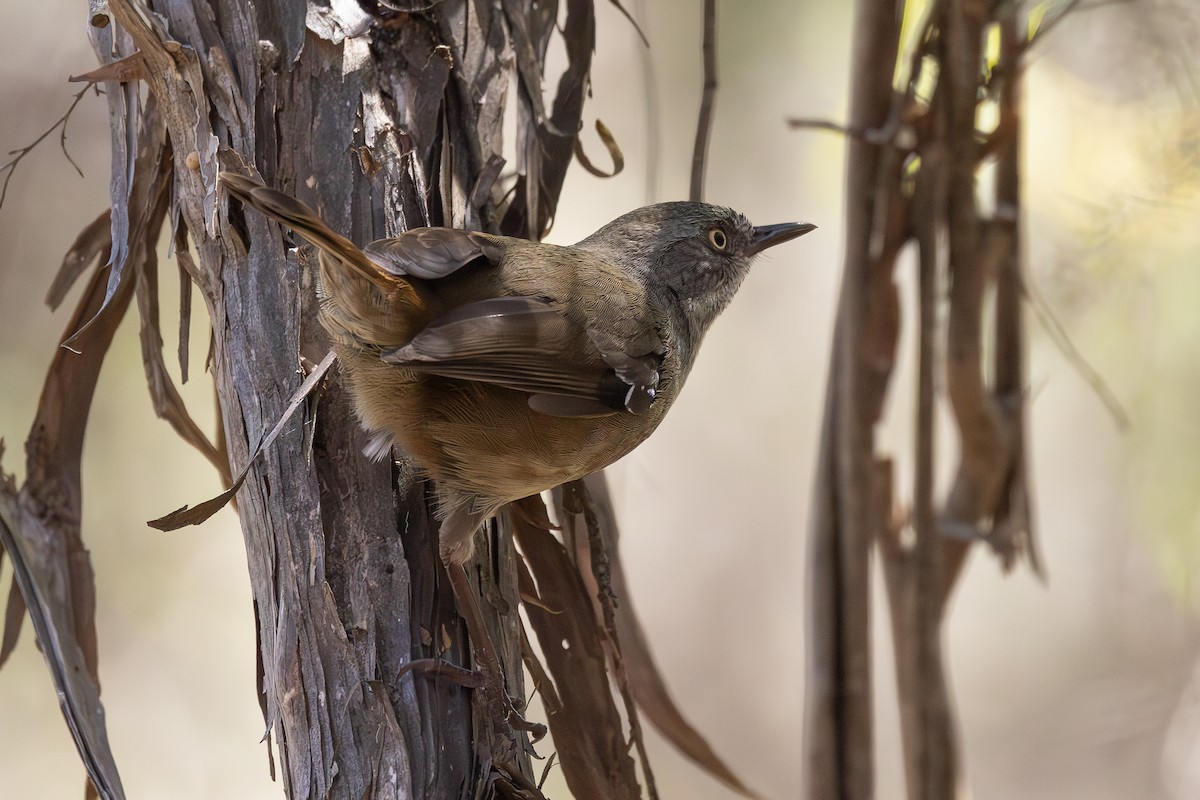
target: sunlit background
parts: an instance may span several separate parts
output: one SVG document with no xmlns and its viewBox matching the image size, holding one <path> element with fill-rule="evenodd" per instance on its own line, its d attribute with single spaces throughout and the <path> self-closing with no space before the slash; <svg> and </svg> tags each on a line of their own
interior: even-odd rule
<svg viewBox="0 0 1200 800">
<path fill-rule="evenodd" d="M 1191 798 L 1200 796 L 1200 638 L 1197 634 L 1200 453 L 1200 131 L 1197 9 L 1185 1 L 1155 0 L 1080 10 L 1046 39 L 1029 63 L 1025 120 L 1026 229 L 1031 284 L 1072 344 L 1033 321 L 1029 383 L 1036 519 L 1049 578 L 1044 585 L 1023 568 L 1006 577 L 981 548 L 973 554 L 951 607 L 947 643 L 969 790 L 976 798 Z M 844 120 L 851 19 L 847 4 L 744 0 L 720 3 L 720 77 L 707 190 L 710 200 L 737 207 L 757 223 L 811 220 L 820 230 L 763 257 L 731 308 L 712 330 L 686 390 L 658 434 L 611 471 L 634 599 L 679 705 L 749 785 L 771 800 L 800 796 L 805 622 L 805 530 L 842 248 L 843 142 L 833 134 L 787 130 L 791 115 Z M 84 533 L 97 571 L 101 672 L 110 736 L 129 798 L 274 798 L 283 791 L 271 782 L 254 684 L 254 632 L 243 545 L 234 515 L 227 510 L 202 527 L 163 535 L 144 521 L 220 490 L 212 470 L 152 415 L 133 323 L 123 326 L 101 376 L 84 455 Z M 633 205 L 685 196 L 700 85 L 700 2 L 627 2 L 653 44 L 647 52 L 611 3 L 598 2 L 599 34 L 588 123 L 599 117 L 615 132 L 629 166 L 605 182 L 573 170 L 551 240 L 571 243 Z M 86 177 L 77 176 L 52 137 L 19 166 L 0 214 L 0 430 L 8 446 L 4 468 L 23 475 L 22 449 L 46 366 L 67 320 L 39 303 L 74 235 L 107 205 L 109 142 L 104 100 L 89 96 L 71 118 L 66 144 Z M 75 90 L 65 79 L 96 65 L 86 38 L 85 3 L 8 4 L 0 39 L 0 150 L 30 143 L 66 109 Z M 85 779 L 29 628 L 11 662 L 0 673 L 0 798 L 78 798 Z M 903 797 L 896 715 L 885 649 L 879 664 L 879 798 Z M 733 797 L 655 738 L 650 749 L 663 798 Z M 187 397 L 198 419 L 211 420 L 212 389 L 201 370 L 207 334 L 197 323 Z M 900 371 L 884 443 L 906 460 L 908 370 Z M 1107 408 L 1079 359 L 1086 359 L 1129 417 Z M 877 606 L 878 647 L 888 648 L 883 600 Z M 584 144 L 599 164 L 603 146 L 590 132 Z"/>
</svg>

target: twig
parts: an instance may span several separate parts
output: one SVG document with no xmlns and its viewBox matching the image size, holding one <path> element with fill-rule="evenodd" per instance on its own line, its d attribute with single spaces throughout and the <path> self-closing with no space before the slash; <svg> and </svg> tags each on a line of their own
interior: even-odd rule
<svg viewBox="0 0 1200 800">
<path fill-rule="evenodd" d="M 803 118 L 791 118 L 786 121 L 790 129 L 810 129 L 821 130 L 843 135 L 847 137 L 873 143 L 868 131 L 851 127 L 828 120 Z"/>
<path fill-rule="evenodd" d="M 881 184 L 897 163 L 895 151 L 885 160 L 886 149 L 852 138 L 846 148 L 844 264 L 814 489 L 809 541 L 808 654 L 807 660 L 804 765 L 807 800 L 856 800 L 876 795 L 870 593 L 871 583 L 870 552 L 890 518 L 891 484 L 885 482 L 874 434 L 894 361 L 898 313 L 890 259 L 885 262 L 875 243 L 876 231 L 891 231 L 887 214 L 900 212 L 899 203 L 880 208 Z M 862 129 L 885 127 L 894 108 L 893 80 L 900 28 L 894 4 L 876 0 L 856 0 L 855 6 L 848 123 Z"/>
<path fill-rule="evenodd" d="M 899 113 L 894 110 L 884 125 L 872 128 L 861 128 L 840 124 L 829 120 L 810 118 L 791 118 L 787 122 L 790 129 L 807 129 L 827 131 L 877 146 L 892 144 L 898 148 L 907 151 L 914 149 L 917 143 L 916 136 L 910 124 L 901 125 Z"/>
<path fill-rule="evenodd" d="M 7 174 L 0 189 L 0 208 L 2 208 L 6 197 L 8 186 L 18 164 L 56 129 L 61 128 L 60 139 L 60 146 L 65 157 L 79 175 L 83 178 L 83 171 L 72 158 L 66 148 L 66 125 L 70 116 L 87 91 L 96 85 L 95 82 L 88 82 L 76 95 L 65 113 L 30 144 L 25 147 L 10 151 L 9 155 L 14 157 L 8 162 L 0 167 L 0 171 L 7 170 Z"/>
<path fill-rule="evenodd" d="M 645 48 L 649 48 L 650 44 L 648 39 L 635 19 L 627 9 L 621 4 L 620 0 L 610 0 L 611 4 L 616 7 L 634 29 L 641 40 Z"/>
<path fill-rule="evenodd" d="M 716 41 L 716 15 L 715 0 L 704 0 L 704 20 L 703 43 L 704 78 L 703 91 L 693 155 L 689 199 L 696 203 L 702 199 L 707 157 L 707 149 L 711 131 L 713 108 L 717 86 Z"/>
<path fill-rule="evenodd" d="M 1091 364 L 1074 343 L 1063 324 L 1059 321 L 1046 301 L 1026 277 L 1022 282 L 1022 289 L 1038 321 L 1047 332 L 1051 340 L 1084 381 L 1094 392 L 1112 416 L 1119 430 L 1125 433 L 1130 427 L 1130 419 L 1122 404 L 1098 370 Z"/>
<path fill-rule="evenodd" d="M 1060 11 L 1039 27 L 1037 31 L 1023 43 L 1019 52 L 1023 56 L 1063 21 L 1067 16 L 1076 11 L 1091 11 L 1110 6 L 1119 5 L 1131 2 L 1133 0 L 1096 0 L 1085 5 L 1081 0 L 1068 0 Z M 1022 66 L 1028 66 L 1027 62 Z"/>
<path fill-rule="evenodd" d="M 270 431 L 252 450 L 243 468 L 224 492 L 193 507 L 185 506 L 157 519 L 149 521 L 148 525 L 162 531 L 172 531 L 190 525 L 199 525 L 229 503 L 249 475 L 251 468 L 263 452 L 275 441 L 287 422 L 326 375 L 336 358 L 332 349 L 294 392 L 287 407 Z"/>
<path fill-rule="evenodd" d="M 616 618 L 616 597 L 611 584 L 611 564 L 594 500 L 583 481 L 573 484 L 577 492 L 576 497 L 586 525 L 592 570 L 598 586 L 596 595 L 603 613 L 604 633 L 612 645 L 609 653 L 613 669 L 613 675 L 624 703 L 631 738 L 637 750 L 649 800 L 658 800 L 659 796 L 645 743 L 645 739 L 636 703 L 630 689 L 628 676 L 617 631 Z"/>
<path fill-rule="evenodd" d="M 1041 25 L 1031 38 L 1029 37 L 1024 47 L 1025 51 L 1033 46 L 1035 42 L 1047 34 L 1072 12 L 1081 5 L 1082 0 L 1069 0 L 1064 5 L 1059 13 L 1056 14 Z"/>
<path fill-rule="evenodd" d="M 653 59 L 648 48 L 641 48 L 638 53 L 641 65 L 643 91 L 646 149 L 645 204 L 654 203 L 658 198 L 658 187 L 662 164 L 660 135 L 661 123 L 661 114 Z M 645 19 L 644 0 L 634 0 L 638 16 Z"/>
<path fill-rule="evenodd" d="M 557 751 L 551 753 L 544 768 L 540 779 L 537 786 L 539 790 L 543 788 L 545 783 L 548 778 L 552 768 L 555 766 L 555 759 L 557 755 Z M 524 636 L 524 632 L 522 628 L 522 636 Z"/>
</svg>

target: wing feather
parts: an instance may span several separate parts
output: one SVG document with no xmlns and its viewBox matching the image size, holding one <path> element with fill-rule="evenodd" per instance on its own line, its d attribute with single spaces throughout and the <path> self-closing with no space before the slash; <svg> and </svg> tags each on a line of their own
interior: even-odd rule
<svg viewBox="0 0 1200 800">
<path fill-rule="evenodd" d="M 559 308 L 544 299 L 525 297 L 501 297 L 467 303 L 437 318 L 407 345 L 383 354 L 384 362 L 449 378 L 493 384 L 527 393 L 531 409 L 555 416 L 598 416 L 622 411 L 645 412 L 657 387 L 659 354 L 632 356 L 621 351 L 613 337 L 599 336 L 567 317 Z"/>
<path fill-rule="evenodd" d="M 486 259 L 495 264 L 502 257 L 502 248 L 485 235 L 477 232 L 446 228 L 414 228 L 397 237 L 378 240 L 367 245 L 363 251 L 370 260 L 386 272 L 429 280 L 442 278 L 479 259 Z"/>
</svg>

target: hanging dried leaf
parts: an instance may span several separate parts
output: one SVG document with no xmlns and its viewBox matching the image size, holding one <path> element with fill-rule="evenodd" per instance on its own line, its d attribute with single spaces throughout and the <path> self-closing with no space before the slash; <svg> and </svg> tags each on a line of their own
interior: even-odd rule
<svg viewBox="0 0 1200 800">
<path fill-rule="evenodd" d="M 26 606 L 20 588 L 20 584 L 14 580 L 10 585 L 4 617 L 3 637 L 0 641 L 0 669 L 5 664 L 15 648 L 19 640 L 19 635 L 26 612 Z M 0 547 L 0 565 L 3 561 L 4 549 Z"/>
<path fill-rule="evenodd" d="M 96 268 L 100 265 L 96 262 L 102 257 L 106 258 L 110 243 L 111 209 L 105 209 L 96 219 L 82 230 L 65 256 L 59 270 L 51 284 L 44 301 L 49 308 L 56 310 L 67 293 L 81 274 L 90 268 Z"/>
<path fill-rule="evenodd" d="M 11 479 L 0 476 L 0 541 L 13 563 L 15 592 L 10 589 L 0 664 L 15 646 L 23 618 L 20 611 L 27 611 L 59 694 L 61 707 L 91 780 L 102 798 L 122 798 L 123 793 L 113 757 L 108 745 L 98 686 L 94 578 L 79 527 L 81 497 L 80 460 L 90 406 L 102 361 L 132 296 L 129 283 L 108 300 L 109 313 L 95 317 L 105 301 L 109 270 L 97 268 L 68 325 L 68 331 L 77 330 L 85 319 L 98 319 L 78 341 L 80 353 L 57 349 L 51 363 L 27 444 L 27 479 L 18 493 Z M 108 259 L 109 239 L 84 233 L 69 252 L 61 274 L 78 273 L 78 264 L 102 264 Z"/>
<path fill-rule="evenodd" d="M 608 563 L 607 572 L 608 589 L 615 595 L 615 647 L 619 648 L 628 678 L 629 688 L 638 705 L 662 735 L 692 761 L 730 788 L 747 797 L 757 797 L 717 754 L 702 734 L 686 720 L 671 697 L 665 681 L 653 657 L 650 646 L 636 613 L 624 575 L 618 544 L 619 535 L 605 478 L 602 473 L 589 476 L 582 481 L 581 499 L 587 511 L 573 511 L 563 500 L 563 494 L 555 492 L 556 510 L 561 520 L 582 513 L 589 527 L 594 527 L 602 540 Z M 605 591 L 602 578 L 592 578 L 590 595 L 595 606 L 595 613 L 603 617 L 601 594 Z"/>
<path fill-rule="evenodd" d="M 522 104 L 523 116 L 519 114 L 518 150 L 523 157 L 517 168 L 523 172 L 516 185 L 513 200 L 505 212 L 501 227 L 503 233 L 537 239 L 548 231 L 574 150 L 575 137 L 581 126 L 583 104 L 587 94 L 592 54 L 595 46 L 594 6 L 590 0 L 567 0 L 567 16 L 562 31 L 568 65 L 560 78 L 548 125 L 537 126 L 540 106 L 528 107 Z M 553 17 L 547 21 L 543 18 L 538 31 L 545 40 L 553 29 Z"/>
<path fill-rule="evenodd" d="M 188 240 L 185 226 L 179 225 L 176 230 L 174 241 L 174 249 L 180 286 L 179 299 L 178 361 L 181 375 L 181 383 L 186 384 L 189 379 L 189 369 L 191 314 L 193 281 L 192 276 L 197 270 L 188 248 Z M 222 453 L 220 458 L 224 466 L 224 475 L 228 473 L 228 462 Z"/>
<path fill-rule="evenodd" d="M 73 631 L 68 610 L 50 590 L 57 580 L 25 553 L 24 541 L 34 538 L 55 538 L 58 534 L 52 530 L 33 530 L 38 523 L 21 513 L 19 500 L 6 486 L 0 489 L 0 542 L 13 564 L 14 582 L 20 587 L 33 626 L 58 693 L 60 706 L 93 787 L 103 800 L 123 800 L 124 794 L 118 771 L 108 742 L 98 684 L 89 672 L 89 661 Z"/>
<path fill-rule="evenodd" d="M 646 36 L 637 22 L 626 8 L 622 4 L 619 0 L 610 0 L 610 3 L 617 8 L 634 29 L 645 47 L 649 48 L 650 44 Z"/>
<path fill-rule="evenodd" d="M 574 153 L 581 165 L 591 174 L 597 177 L 606 178 L 614 177 L 624 170 L 624 156 L 619 146 L 611 132 L 601 120 L 597 119 L 595 125 L 597 133 L 608 151 L 613 163 L 613 168 L 611 172 L 605 172 L 594 165 L 587 156 L 582 144 L 581 138 L 577 137 L 574 144 Z"/>
<path fill-rule="evenodd" d="M 85 331 L 108 306 L 123 287 L 124 270 L 129 248 L 131 183 L 138 157 L 138 123 L 142 119 L 140 90 L 137 83 L 122 83 L 115 80 L 106 80 L 104 93 L 108 101 L 112 150 L 112 169 L 110 182 L 112 251 L 109 255 L 111 271 L 104 301 L 91 320 L 84 320 L 63 345 L 76 348 Z M 114 26 L 107 25 L 100 27 L 93 25 L 87 30 L 96 54 L 104 65 L 134 54 L 136 50 L 128 34 Z M 150 140 L 157 134 L 161 140 L 161 132 L 157 124 L 147 124 L 144 144 L 157 151 Z M 153 109 L 147 108 L 146 119 L 154 119 Z"/>
<path fill-rule="evenodd" d="M 185 506 L 160 518 L 148 522 L 148 526 L 164 531 L 174 530 L 190 525 L 197 525 L 205 521 L 227 504 L 241 487 L 256 459 L 274 442 L 288 421 L 329 370 L 337 357 L 331 350 L 293 394 L 286 409 L 270 431 L 254 449 L 245 466 L 232 481 L 229 488 L 215 497 L 191 507 Z"/>
<path fill-rule="evenodd" d="M 129 260 L 136 277 L 135 291 L 139 313 L 142 357 L 147 381 L 156 415 L 167 421 L 181 438 L 196 449 L 215 467 L 227 486 L 230 480 L 229 464 L 192 418 L 167 369 L 163 355 L 159 313 L 157 239 L 165 220 L 168 203 L 167 190 L 171 183 L 171 167 L 168 159 L 160 161 L 156 195 L 135 222 Z M 191 286 L 185 275 L 181 285 Z"/>
<path fill-rule="evenodd" d="M 539 688 L 556 702 L 547 707 L 559 706 L 562 711 L 548 713 L 548 722 L 559 752 L 568 786 L 577 797 L 637 800 L 640 796 L 633 760 L 629 757 L 620 719 L 610 691 L 601 633 L 587 592 L 563 545 L 546 529 L 532 522 L 545 513 L 539 497 L 519 501 L 525 513 L 513 515 L 513 530 L 536 586 L 525 587 L 526 594 L 536 590 L 536 602 L 526 604 L 526 611 L 541 646 L 551 684 Z"/>
</svg>

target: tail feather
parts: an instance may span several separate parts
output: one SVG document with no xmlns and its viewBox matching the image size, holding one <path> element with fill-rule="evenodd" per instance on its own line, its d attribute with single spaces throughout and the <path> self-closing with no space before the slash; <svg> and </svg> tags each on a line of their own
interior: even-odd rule
<svg viewBox="0 0 1200 800">
<path fill-rule="evenodd" d="M 250 178 L 230 172 L 221 172 L 218 177 L 219 185 L 240 201 L 290 229 L 327 254 L 378 286 L 394 291 L 397 283 L 396 278 L 383 272 L 350 240 L 332 230 L 306 204 L 291 196 L 266 186 Z"/>
</svg>

